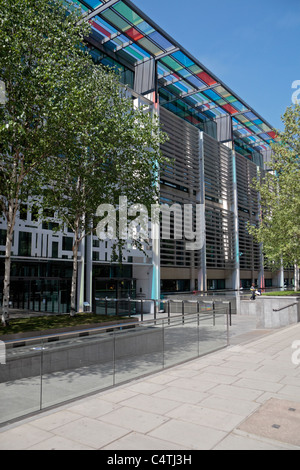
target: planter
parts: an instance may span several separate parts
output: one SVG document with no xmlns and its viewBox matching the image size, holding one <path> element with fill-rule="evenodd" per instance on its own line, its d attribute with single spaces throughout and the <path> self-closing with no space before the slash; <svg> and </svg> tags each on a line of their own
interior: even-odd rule
<svg viewBox="0 0 300 470">
<path fill-rule="evenodd" d="M 256 301 L 246 300 L 241 300 L 241 315 L 245 315 L 256 316 L 257 320 L 256 328 L 276 329 L 300 322 L 300 296 L 268 296 L 266 297 L 262 296 L 260 297 L 256 297 Z"/>
</svg>

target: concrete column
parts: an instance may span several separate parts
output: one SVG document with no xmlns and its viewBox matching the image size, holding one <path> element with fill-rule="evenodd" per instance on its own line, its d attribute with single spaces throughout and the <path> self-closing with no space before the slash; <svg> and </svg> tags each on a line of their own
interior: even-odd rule
<svg viewBox="0 0 300 470">
<path fill-rule="evenodd" d="M 92 287 L 93 287 L 92 278 L 92 266 L 93 262 L 92 258 L 93 254 L 93 237 L 94 236 L 90 235 L 86 237 L 86 274 L 85 272 L 86 278 L 86 282 L 85 301 L 89 302 L 91 310 L 93 308 Z"/>
<path fill-rule="evenodd" d="M 206 232 L 205 209 L 205 189 L 204 166 L 204 151 L 203 136 L 203 132 L 199 132 L 199 163 L 200 185 L 199 190 L 197 194 L 197 202 L 200 206 L 200 230 L 201 228 L 200 238 L 201 242 L 200 257 L 201 266 L 198 270 L 198 291 L 207 291 L 207 280 L 206 257 Z"/>
<path fill-rule="evenodd" d="M 238 204 L 237 183 L 236 160 L 236 155 L 234 150 L 232 150 L 232 159 L 233 181 L 233 205 L 232 210 L 234 214 L 234 228 L 235 250 L 235 265 L 232 276 L 232 288 L 239 291 L 240 287 L 240 262 L 239 239 L 239 232 L 238 209 Z"/>
<path fill-rule="evenodd" d="M 78 262 L 78 270 L 77 289 L 77 311 L 83 311 L 83 305 L 85 293 L 85 239 L 84 237 L 80 244 L 80 248 L 81 256 L 80 260 Z"/>
</svg>

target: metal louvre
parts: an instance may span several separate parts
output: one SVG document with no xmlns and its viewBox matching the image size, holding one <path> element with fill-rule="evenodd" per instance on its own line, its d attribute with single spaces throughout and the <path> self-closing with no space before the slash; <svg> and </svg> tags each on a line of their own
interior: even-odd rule
<svg viewBox="0 0 300 470">
<path fill-rule="evenodd" d="M 160 179 L 161 189 L 160 193 L 161 199 L 161 204 L 167 204 L 171 207 L 174 204 L 179 204 L 184 214 L 184 204 L 192 204 L 194 211 L 200 186 L 199 153 L 200 155 L 199 130 L 190 124 L 184 121 L 165 109 L 160 108 L 160 119 L 162 126 L 162 130 L 168 134 L 169 140 L 162 145 L 161 149 L 163 154 L 170 159 L 170 164 L 164 165 L 161 169 Z M 200 258 L 198 252 L 188 251 L 186 250 L 183 230 L 181 239 L 174 239 L 179 235 L 175 228 L 175 219 L 171 216 L 170 223 L 170 232 L 171 236 L 169 240 L 161 238 L 161 266 L 188 267 L 199 267 Z M 196 229 L 196 217 L 194 213 L 193 222 L 193 230 Z M 181 227 L 183 228 L 183 215 L 181 220 L 176 220 Z"/>
<path fill-rule="evenodd" d="M 257 225 L 259 220 L 259 205 L 258 194 L 252 186 L 254 181 L 257 177 L 257 167 L 253 162 L 238 154 L 236 156 L 237 181 L 238 203 L 239 225 L 239 239 L 240 261 L 240 268 L 250 270 L 260 270 L 260 246 L 254 241 L 252 236 L 248 233 L 248 224 Z"/>
<path fill-rule="evenodd" d="M 211 198 L 212 201 L 222 204 L 225 203 L 229 209 L 233 203 L 233 178 L 232 167 L 231 150 L 204 133 L 204 153 L 205 157 L 204 164 L 205 188 L 205 195 L 206 199 Z"/>
<path fill-rule="evenodd" d="M 234 223 L 233 200 L 233 180 L 232 159 L 231 150 L 213 139 L 209 136 L 203 133 L 204 155 L 204 167 L 205 189 L 206 208 L 205 212 L 206 222 L 206 258 L 207 268 L 230 269 L 234 269 L 235 265 L 235 240 Z"/>
</svg>

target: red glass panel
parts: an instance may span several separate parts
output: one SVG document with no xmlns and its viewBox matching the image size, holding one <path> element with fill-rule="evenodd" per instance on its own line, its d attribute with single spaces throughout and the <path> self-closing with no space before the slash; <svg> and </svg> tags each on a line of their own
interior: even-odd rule
<svg viewBox="0 0 300 470">
<path fill-rule="evenodd" d="M 217 83 L 212 77 L 205 72 L 204 71 L 196 75 L 202 80 L 202 81 L 208 85 L 212 85 Z"/>
<path fill-rule="evenodd" d="M 273 131 L 271 131 L 267 133 L 272 139 L 276 139 L 277 138 L 277 134 Z"/>
<path fill-rule="evenodd" d="M 93 21 L 91 21 L 92 26 L 104 35 L 108 37 L 112 36 L 110 35 L 112 34 L 107 31 L 97 23 Z"/>
<path fill-rule="evenodd" d="M 222 108 L 229 112 L 230 114 L 234 114 L 238 112 L 237 111 L 234 107 L 229 104 L 225 104 L 227 105 L 223 105 Z"/>
<path fill-rule="evenodd" d="M 130 29 L 126 31 L 126 33 L 132 40 L 137 41 L 143 38 L 144 36 L 134 28 L 130 28 Z"/>
</svg>

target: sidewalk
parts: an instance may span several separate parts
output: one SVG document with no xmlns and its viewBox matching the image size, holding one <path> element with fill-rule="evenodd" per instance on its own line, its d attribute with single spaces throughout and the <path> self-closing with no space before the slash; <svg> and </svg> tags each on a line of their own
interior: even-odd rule
<svg viewBox="0 0 300 470">
<path fill-rule="evenodd" d="M 233 317 L 233 327 L 231 331 L 231 346 L 225 349 L 158 373 L 62 406 L 0 429 L 0 449 L 57 450 L 63 449 L 72 450 L 169 450 L 278 450 L 291 449 L 300 450 L 300 372 L 300 355 L 292 346 L 295 341 L 300 341 L 300 324 L 273 331 L 256 330 L 250 317 Z"/>
</svg>

